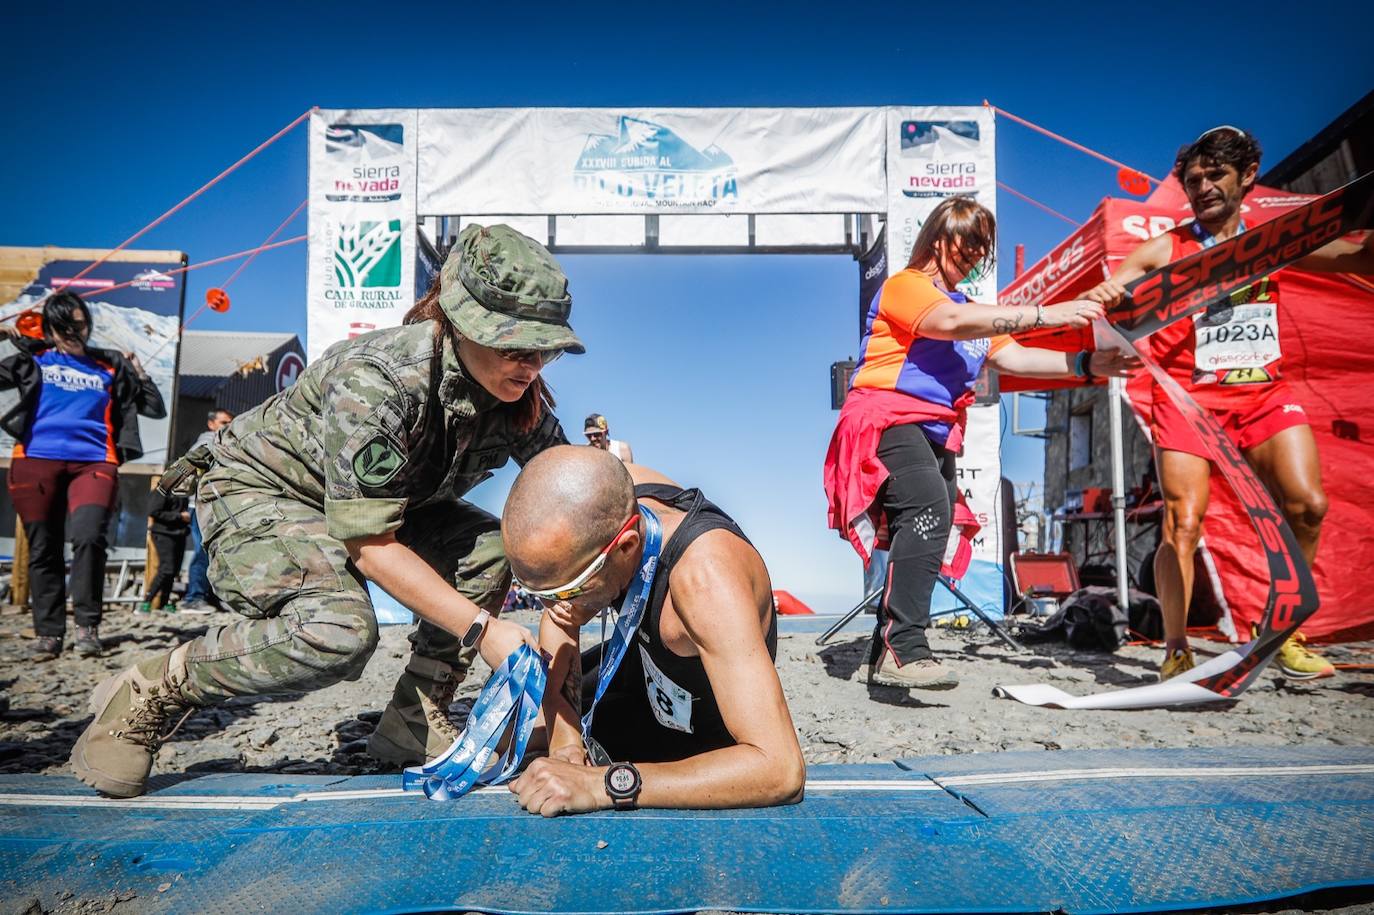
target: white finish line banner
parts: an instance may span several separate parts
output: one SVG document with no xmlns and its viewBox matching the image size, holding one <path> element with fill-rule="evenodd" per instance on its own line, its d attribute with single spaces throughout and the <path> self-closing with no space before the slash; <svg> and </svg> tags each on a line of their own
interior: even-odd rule
<svg viewBox="0 0 1374 915">
<path fill-rule="evenodd" d="M 871 107 L 867 108 L 550 108 L 317 110 L 311 114 L 309 152 L 308 356 L 312 360 L 337 341 L 398 324 L 415 299 L 418 217 L 456 217 L 462 221 L 505 221 L 543 241 L 550 240 L 555 216 L 559 246 L 643 247 L 650 215 L 655 215 L 655 244 L 683 247 L 767 248 L 841 244 L 849 239 L 851 215 L 887 217 L 889 264 L 903 267 L 922 221 L 943 197 L 971 194 L 990 209 L 995 206 L 993 113 L 978 107 Z M 992 300 L 992 277 L 974 277 L 961 287 L 976 300 Z"/>
<path fill-rule="evenodd" d="M 607 109 L 465 109 L 420 111 L 418 212 L 425 214 L 641 214 L 649 212 L 688 213 L 838 213 L 884 211 L 884 111 L 876 108 L 750 109 Z"/>
<path fill-rule="evenodd" d="M 309 163 L 309 230 L 307 338 L 307 357 L 313 361 L 332 343 L 378 329 L 398 325 L 414 301 L 416 227 L 415 184 L 416 110 L 371 109 L 358 111 L 315 111 L 310 118 Z"/>
</svg>

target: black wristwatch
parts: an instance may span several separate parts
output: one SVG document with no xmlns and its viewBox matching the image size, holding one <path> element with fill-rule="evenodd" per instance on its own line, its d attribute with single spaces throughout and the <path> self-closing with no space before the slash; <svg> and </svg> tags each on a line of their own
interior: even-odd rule
<svg viewBox="0 0 1374 915">
<path fill-rule="evenodd" d="M 616 810 L 632 810 L 637 808 L 637 802 L 642 786 L 642 778 L 637 768 L 630 762 L 621 762 L 610 765 L 605 774 L 605 789 Z"/>
</svg>

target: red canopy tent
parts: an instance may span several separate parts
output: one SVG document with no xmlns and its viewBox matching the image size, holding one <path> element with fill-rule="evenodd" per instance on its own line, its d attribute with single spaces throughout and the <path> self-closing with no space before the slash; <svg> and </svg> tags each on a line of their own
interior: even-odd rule
<svg viewBox="0 0 1374 915">
<path fill-rule="evenodd" d="M 1374 384 L 1374 349 L 1357 330 L 1361 317 L 1374 316 L 1374 285 L 1359 277 L 1307 273 L 1284 270 L 1279 322 L 1284 374 L 1307 411 L 1320 453 L 1323 484 L 1330 503 L 1314 572 L 1323 606 L 1303 628 L 1308 637 L 1333 641 L 1374 637 Z M 1171 178 L 1144 201 L 1106 198 L 1082 226 L 1000 293 L 1001 304 L 1044 304 L 1069 299 L 1108 276 L 1139 243 L 1192 217 L 1180 185 Z M 1214 471 L 1203 542 L 1215 570 L 1213 585 L 1224 612 L 1222 628 L 1247 642 L 1251 622 L 1257 622 L 1268 591 L 1267 567 L 1253 531 L 1224 480 Z M 1257 186 L 1246 199 L 1244 218 L 1253 227 L 1314 198 Z M 1147 436 L 1152 404 L 1148 376 L 1143 371 L 1125 386 L 1131 405 Z M 1090 331 L 1036 333 L 1033 344 L 1071 350 L 1092 347 Z M 1045 388 L 1045 383 L 1002 378 L 1002 390 Z"/>
</svg>

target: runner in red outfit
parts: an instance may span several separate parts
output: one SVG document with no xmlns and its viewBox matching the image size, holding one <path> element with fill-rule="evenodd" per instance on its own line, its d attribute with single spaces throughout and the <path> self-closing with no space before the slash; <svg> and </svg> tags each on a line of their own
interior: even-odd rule
<svg viewBox="0 0 1374 915">
<path fill-rule="evenodd" d="M 1235 293 L 1228 307 L 1175 323 L 1148 338 L 1152 355 L 1231 436 L 1283 511 L 1309 563 L 1313 563 L 1327 501 L 1322 488 L 1317 450 L 1304 410 L 1282 378 L 1277 319 L 1282 272 Z M 1132 251 L 1111 278 L 1083 295 L 1110 308 L 1123 297 L 1124 285 L 1157 268 L 1245 231 L 1241 203 L 1256 181 L 1262 149 L 1247 132 L 1227 126 L 1212 129 L 1179 151 L 1174 170 L 1188 197 L 1196 220 L 1153 238 Z M 1166 656 L 1159 675 L 1163 680 L 1193 668 L 1194 660 L 1186 639 L 1186 620 L 1193 587 L 1194 557 L 1208 504 L 1210 467 L 1207 452 L 1157 385 L 1151 422 L 1159 477 L 1165 503 L 1162 544 L 1155 558 L 1156 581 L 1164 615 Z M 1371 232 L 1362 245 L 1339 239 L 1296 263 L 1292 269 L 1329 272 L 1374 273 L 1374 236 Z M 1289 677 L 1300 678 L 1330 676 L 1335 669 L 1303 648 L 1297 633 L 1279 652 L 1278 665 Z"/>
</svg>

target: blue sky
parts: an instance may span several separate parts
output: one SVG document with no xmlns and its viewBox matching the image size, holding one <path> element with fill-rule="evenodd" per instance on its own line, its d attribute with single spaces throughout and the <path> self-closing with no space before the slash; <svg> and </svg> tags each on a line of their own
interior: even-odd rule
<svg viewBox="0 0 1374 915">
<path fill-rule="evenodd" d="M 1298 20 L 1280 3 L 1060 5 L 1054 13 L 1024 4 L 694 4 L 666 9 L 638 6 L 452 4 L 408 12 L 402 4 L 236 4 L 205 13 L 183 4 L 27 4 L 7 14 L 7 99 L 12 109 L 3 132 L 0 244 L 98 247 L 115 245 L 310 107 L 634 106 L 793 106 L 992 103 L 1150 173 L 1164 174 L 1178 145 L 1219 122 L 1244 126 L 1260 138 L 1274 164 L 1374 86 L 1367 4 L 1335 2 L 1304 8 Z M 575 300 L 574 322 L 591 352 L 556 363 L 549 372 L 570 434 L 590 411 L 604 412 L 642 460 L 706 491 L 741 520 L 767 558 L 776 582 L 822 609 L 842 609 L 860 590 L 858 560 L 825 526 L 819 467 L 835 416 L 828 408 L 828 365 L 856 352 L 857 268 L 845 257 L 579 257 L 565 258 Z M 299 129 L 139 242 L 137 247 L 183 250 L 196 262 L 257 245 L 305 197 L 305 132 Z M 998 122 L 998 178 L 1068 215 L 1083 220 L 1102 197 L 1118 193 L 1114 170 L 1004 120 Z M 230 313 L 201 315 L 191 328 L 304 331 L 305 250 L 300 246 L 264 254 L 234 283 Z M 1070 227 L 1006 194 L 999 197 L 1002 284 L 1010 279 L 1013 244 L 1025 243 L 1030 264 L 1063 237 Z M 1005 451 L 1009 475 L 1018 482 L 1040 478 L 1038 442 L 1011 439 Z M 188 313 L 235 268 L 228 264 L 190 274 Z M 482 487 L 476 501 L 497 508 L 510 473 Z M 303 215 L 286 235 L 304 232 Z"/>
</svg>

